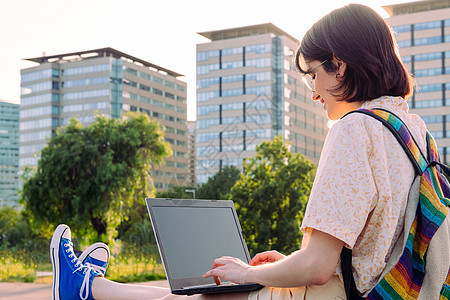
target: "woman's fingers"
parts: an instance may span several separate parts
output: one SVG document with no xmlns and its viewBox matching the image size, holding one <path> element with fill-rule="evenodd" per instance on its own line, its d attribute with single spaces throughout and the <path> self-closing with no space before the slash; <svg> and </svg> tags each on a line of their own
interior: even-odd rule
<svg viewBox="0 0 450 300">
<path fill-rule="evenodd" d="M 262 264 L 268 262 L 267 253 L 265 252 L 261 253 L 259 253 L 253 257 L 254 258 L 250 261 L 249 265 L 254 266 Z"/>
<path fill-rule="evenodd" d="M 219 259 L 214 260 L 213 264 L 212 269 L 204 274 L 203 277 L 206 278 L 213 276 L 213 279 L 216 284 L 219 285 L 221 284 L 221 281 L 219 277 L 221 274 L 220 269 L 217 269 L 223 266 L 224 266 L 224 262 L 223 258 L 221 258 Z"/>
<path fill-rule="evenodd" d="M 268 251 L 260 253 L 254 256 L 254 258 L 250 261 L 249 265 L 254 266 L 266 263 L 272 263 L 280 260 L 286 257 L 282 254 L 274 250 L 270 251 Z"/>
<path fill-rule="evenodd" d="M 203 275 L 204 278 L 213 277 L 215 283 L 218 284 L 221 282 L 219 277 L 226 280 L 237 283 L 244 283 L 243 275 L 249 266 L 240 260 L 236 258 L 230 257 L 221 257 L 221 258 L 214 260 L 212 269 L 207 272 Z"/>
<path fill-rule="evenodd" d="M 219 273 L 217 272 L 218 270 L 216 269 L 224 265 L 222 264 L 224 263 L 219 263 L 217 259 L 213 261 L 213 264 L 212 269 L 203 275 L 204 279 L 205 278 L 212 276 L 213 276 L 213 279 L 216 284 L 219 285 L 221 284 L 221 279 L 220 281 L 219 275 L 212 274 L 215 273 Z M 211 272 L 214 270 L 215 270 L 215 272 Z"/>
<path fill-rule="evenodd" d="M 217 268 L 213 269 L 212 269 L 204 274 L 203 277 L 206 278 L 210 277 L 212 276 L 214 281 L 218 286 L 219 284 L 220 286 L 221 282 L 219 274 L 221 272 L 218 272 Z"/>
</svg>

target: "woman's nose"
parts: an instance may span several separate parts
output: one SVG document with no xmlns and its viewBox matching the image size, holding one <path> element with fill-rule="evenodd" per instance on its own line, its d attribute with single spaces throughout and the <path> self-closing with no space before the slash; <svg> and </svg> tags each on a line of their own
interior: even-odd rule
<svg viewBox="0 0 450 300">
<path fill-rule="evenodd" d="M 313 101 L 317 101 L 320 100 L 320 95 L 318 94 L 314 91 L 312 92 L 312 96 L 311 96 Z"/>
</svg>

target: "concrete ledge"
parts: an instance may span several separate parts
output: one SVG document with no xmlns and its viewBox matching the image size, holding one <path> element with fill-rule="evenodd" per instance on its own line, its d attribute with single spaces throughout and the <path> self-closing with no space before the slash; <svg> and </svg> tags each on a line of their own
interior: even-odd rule
<svg viewBox="0 0 450 300">
<path fill-rule="evenodd" d="M 8 283 L 0 282 L 0 300 L 46 300 L 51 299 L 51 284 L 35 283 Z M 131 284 L 144 285 L 163 287 L 168 287 L 168 283 L 167 280 L 162 280 L 158 281 L 155 281 L 136 283 Z"/>
</svg>

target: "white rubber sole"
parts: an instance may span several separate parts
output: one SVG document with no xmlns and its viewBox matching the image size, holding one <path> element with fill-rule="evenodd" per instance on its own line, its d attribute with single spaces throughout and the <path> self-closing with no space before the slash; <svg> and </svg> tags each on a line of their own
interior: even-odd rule
<svg viewBox="0 0 450 300">
<path fill-rule="evenodd" d="M 52 293 L 52 300 L 60 300 L 59 281 L 60 283 L 60 267 L 59 250 L 61 242 L 62 237 L 66 230 L 70 230 L 67 225 L 61 224 L 56 229 L 53 235 L 50 245 L 50 256 L 52 263 L 53 274 Z"/>
</svg>

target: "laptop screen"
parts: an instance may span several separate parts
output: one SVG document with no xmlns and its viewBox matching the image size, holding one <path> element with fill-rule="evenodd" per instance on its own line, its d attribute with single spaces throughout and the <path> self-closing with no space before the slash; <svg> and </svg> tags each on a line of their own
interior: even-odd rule
<svg viewBox="0 0 450 300">
<path fill-rule="evenodd" d="M 176 279 L 180 278 L 199 277 L 209 270 L 212 266 L 213 260 L 222 256 L 230 256 L 239 258 L 245 262 L 248 262 L 248 260 L 239 229 L 238 220 L 235 219 L 232 207 L 200 207 L 154 206 L 153 211 L 160 238 L 160 242 L 163 249 L 166 261 L 166 266 L 169 270 L 172 278 Z"/>
</svg>

